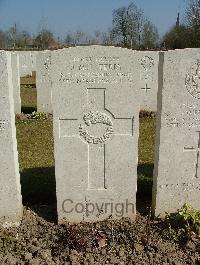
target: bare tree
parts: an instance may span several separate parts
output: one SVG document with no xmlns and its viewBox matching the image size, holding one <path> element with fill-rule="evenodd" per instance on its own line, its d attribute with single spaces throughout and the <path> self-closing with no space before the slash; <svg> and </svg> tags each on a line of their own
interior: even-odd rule
<svg viewBox="0 0 200 265">
<path fill-rule="evenodd" d="M 67 33 L 66 37 L 65 38 L 65 43 L 69 46 L 73 45 L 74 43 L 74 39 L 73 41 L 74 38 L 72 34 L 71 33 Z"/>
<path fill-rule="evenodd" d="M 142 10 L 137 8 L 137 6 L 133 3 L 132 3 L 127 7 L 122 7 L 117 9 L 113 11 L 113 18 L 112 25 L 113 25 L 112 29 L 112 33 L 116 40 L 116 41 L 121 43 L 125 46 L 131 46 L 138 47 L 140 44 L 140 36 L 142 29 L 144 19 Z"/>
<path fill-rule="evenodd" d="M 12 25 L 8 31 L 8 37 L 10 41 L 11 45 L 11 46 L 14 50 L 16 48 L 16 44 L 18 32 L 19 31 L 18 28 L 17 24 L 15 23 L 14 22 L 13 27 Z"/>
<path fill-rule="evenodd" d="M 75 34 L 74 33 L 74 38 L 75 44 L 84 44 L 86 38 L 86 34 L 82 31 L 81 30 L 77 30 Z"/>
<path fill-rule="evenodd" d="M 24 30 L 24 31 L 18 33 L 16 41 L 16 46 L 19 48 L 26 48 L 29 43 L 30 41 L 31 43 L 31 39 L 32 39 L 29 33 L 28 32 Z"/>
<path fill-rule="evenodd" d="M 34 41 L 36 47 L 41 49 L 45 49 L 49 48 L 50 44 L 56 43 L 55 42 L 55 41 L 53 33 L 49 30 L 44 30 L 40 32 L 36 37 Z"/>
<path fill-rule="evenodd" d="M 186 7 L 185 18 L 185 23 L 188 27 L 195 28 L 200 28 L 200 0 L 188 0 L 188 6 Z"/>
<path fill-rule="evenodd" d="M 186 8 L 185 15 L 184 23 L 187 27 L 189 31 L 190 37 L 190 42 L 188 45 L 188 47 L 200 47 L 200 0 L 188 0 L 188 4 Z"/>
<path fill-rule="evenodd" d="M 6 48 L 7 48 L 8 40 L 7 35 L 4 31 L 0 30 L 0 47 L 1 49 Z"/>
<path fill-rule="evenodd" d="M 143 48 L 148 49 L 155 49 L 157 47 L 159 39 L 159 36 L 157 28 L 153 25 L 153 23 L 148 20 L 144 23 L 141 39 L 142 37 L 142 44 Z"/>
</svg>

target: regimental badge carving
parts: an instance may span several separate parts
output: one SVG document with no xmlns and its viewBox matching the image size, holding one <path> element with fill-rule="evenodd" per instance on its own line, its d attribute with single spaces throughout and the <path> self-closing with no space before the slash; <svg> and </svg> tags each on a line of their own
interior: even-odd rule
<svg viewBox="0 0 200 265">
<path fill-rule="evenodd" d="M 141 64 L 146 71 L 150 70 L 150 68 L 154 66 L 154 59 L 153 58 L 148 56 L 144 56 L 141 60 Z"/>
<path fill-rule="evenodd" d="M 197 61 L 190 69 L 186 75 L 185 81 L 185 85 L 187 90 L 191 96 L 197 99 L 200 99 L 200 60 L 197 60 Z"/>
<path fill-rule="evenodd" d="M 81 138 L 89 144 L 102 144 L 106 142 L 111 136 L 113 133 L 113 125 L 112 121 L 108 115 L 104 113 L 97 111 L 89 111 L 89 112 L 83 115 L 83 120 L 85 124 L 85 126 L 84 127 L 81 123 L 80 125 L 79 128 L 79 133 Z M 106 125 L 106 128 L 104 133 L 100 136 L 95 136 L 88 132 L 89 131 L 89 127 L 97 125 L 98 124 Z"/>
<path fill-rule="evenodd" d="M 97 111 L 95 112 L 90 111 L 89 113 L 88 113 L 83 116 L 83 120 L 84 120 L 86 125 L 89 126 L 92 124 L 100 123 L 105 124 L 109 126 L 112 126 L 112 122 L 110 118 L 111 117 L 108 117 L 105 113 L 101 113 Z"/>
</svg>

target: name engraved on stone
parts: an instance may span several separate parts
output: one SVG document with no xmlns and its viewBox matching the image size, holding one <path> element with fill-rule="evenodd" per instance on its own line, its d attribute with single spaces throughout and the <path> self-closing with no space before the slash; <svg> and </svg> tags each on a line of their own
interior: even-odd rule
<svg viewBox="0 0 200 265">
<path fill-rule="evenodd" d="M 116 70 L 118 71 L 122 69 L 121 68 L 120 64 L 99 64 L 99 70 L 104 71 L 113 70 L 117 71 Z"/>
<path fill-rule="evenodd" d="M 200 125 L 200 110 L 198 109 L 193 109 L 192 107 L 189 109 L 188 105 L 187 108 L 179 115 L 177 117 L 172 115 L 171 113 L 165 113 L 165 119 L 167 128 L 168 127 L 175 127 L 192 128 L 199 127 Z"/>
<path fill-rule="evenodd" d="M 194 152 L 196 153 L 195 168 L 194 178 L 199 178 L 198 170 L 199 168 L 199 161 L 200 145 L 200 131 L 196 132 L 198 133 L 198 140 L 197 147 L 191 146 L 193 147 L 184 147 L 184 151 L 189 152 Z"/>
<path fill-rule="evenodd" d="M 186 75 L 185 80 L 185 85 L 188 92 L 191 96 L 197 99 L 200 99 L 200 60 L 197 60 L 197 61 L 190 69 Z"/>
<path fill-rule="evenodd" d="M 154 66 L 154 59 L 153 58 L 148 56 L 144 56 L 141 60 L 141 64 L 145 70 L 146 71 L 150 70 L 150 68 Z"/>
<path fill-rule="evenodd" d="M 116 71 L 120 71 L 121 69 L 121 65 L 119 64 L 113 64 L 109 63 L 111 64 L 98 64 L 98 69 L 101 71 L 110 71 L 108 70 Z M 75 65 L 71 68 L 73 69 L 77 69 L 79 71 L 92 71 L 93 65 L 91 64 L 83 64 L 76 66 Z"/>
<path fill-rule="evenodd" d="M 120 57 L 84 57 L 82 58 L 74 58 L 69 65 L 65 68 L 65 72 L 60 73 L 59 81 L 64 83 L 75 84 L 109 84 L 128 83 L 132 83 L 134 78 L 132 73 L 123 68 L 120 62 Z"/>
<path fill-rule="evenodd" d="M 100 144 L 104 143 L 110 138 L 113 133 L 113 124 L 110 118 L 107 114 L 97 111 L 96 112 L 90 111 L 90 112 L 84 115 L 83 118 L 85 125 L 89 127 L 96 124 L 100 124 L 107 125 L 107 127 L 105 132 L 102 136 L 98 137 L 92 135 L 84 128 L 82 124 L 80 124 L 79 129 L 80 136 L 88 143 L 96 144 Z"/>
<path fill-rule="evenodd" d="M 174 117 L 171 113 L 165 113 L 165 119 L 167 128 L 168 127 L 179 127 L 180 125 L 180 121 L 176 118 L 178 117 Z"/>
<path fill-rule="evenodd" d="M 165 184 L 159 185 L 159 188 L 163 189 L 167 189 L 172 190 L 170 189 L 176 190 L 176 189 L 180 190 L 181 189 L 183 191 L 187 191 L 200 190 L 200 183 L 188 183 L 182 182 L 184 183 L 170 184 Z"/>
<path fill-rule="evenodd" d="M 85 72 L 79 73 L 69 73 L 63 74 L 65 73 L 60 73 L 60 76 L 59 81 L 64 83 L 75 84 L 75 83 L 80 84 L 82 83 L 87 84 L 108 84 L 127 83 L 132 83 L 133 81 L 133 74 L 129 72 L 116 72 L 116 73 L 112 75 L 111 73 L 107 72 L 100 72 L 102 73 L 96 72 L 88 72 L 90 73 Z"/>
</svg>

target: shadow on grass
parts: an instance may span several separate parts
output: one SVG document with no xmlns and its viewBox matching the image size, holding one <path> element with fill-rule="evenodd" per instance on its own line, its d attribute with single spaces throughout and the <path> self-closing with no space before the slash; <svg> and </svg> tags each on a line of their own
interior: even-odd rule
<svg viewBox="0 0 200 265">
<path fill-rule="evenodd" d="M 22 106 L 21 108 L 21 112 L 25 114 L 32 114 L 32 112 L 37 111 L 37 108 L 35 107 L 30 107 Z"/>
<path fill-rule="evenodd" d="M 24 169 L 21 173 L 21 183 L 23 202 L 24 205 L 30 207 L 34 211 L 40 216 L 46 220 L 52 222 L 57 222 L 56 196 L 55 170 L 54 166 L 47 168 L 32 168 Z M 145 215 L 149 213 L 149 209 L 151 205 L 152 193 L 153 164 L 138 164 L 138 172 L 137 195 L 137 209 L 140 214 Z"/>
<path fill-rule="evenodd" d="M 152 195 L 153 175 L 153 171 L 154 165 L 152 164 L 139 164 L 138 167 L 137 173 L 138 177 L 137 184 L 137 210 L 142 214 L 148 214 L 149 210 L 149 209 L 151 206 Z"/>
<path fill-rule="evenodd" d="M 45 220 L 55 222 L 57 221 L 56 199 L 56 195 L 55 172 L 55 167 L 50 167 L 48 168 L 30 168 L 24 169 L 21 173 L 21 187 L 22 191 L 23 205 L 30 207 L 33 210 L 40 216 L 44 218 Z"/>
</svg>

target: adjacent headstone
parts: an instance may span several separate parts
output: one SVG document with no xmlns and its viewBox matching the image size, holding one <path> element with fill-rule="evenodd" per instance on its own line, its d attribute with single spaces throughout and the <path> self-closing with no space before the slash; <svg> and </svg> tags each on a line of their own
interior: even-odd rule
<svg viewBox="0 0 200 265">
<path fill-rule="evenodd" d="M 12 75 L 13 92 L 14 102 L 14 110 L 16 114 L 19 113 L 21 113 L 21 105 L 20 88 L 20 82 L 19 65 L 19 57 L 17 53 L 13 52 L 11 53 L 11 57 Z"/>
<path fill-rule="evenodd" d="M 66 49 L 52 52 L 53 110 L 54 116 L 55 162 L 57 193 L 57 202 L 58 218 L 60 223 L 67 221 L 73 222 L 102 220 L 108 218 L 135 217 L 136 210 L 135 206 L 136 196 L 138 148 L 139 114 L 139 95 L 137 87 L 139 76 L 139 72 L 134 52 L 126 49 L 110 47 L 92 46 L 88 47 L 79 47 Z"/>
<path fill-rule="evenodd" d="M 158 108 L 158 118 L 155 162 L 153 192 L 153 207 L 155 215 L 164 216 L 166 212 L 172 213 L 181 208 L 186 203 L 200 210 L 200 170 L 199 166 L 200 138 L 200 49 L 191 49 L 189 50 L 184 50 L 170 51 L 160 54 L 159 77 Z"/>
<path fill-rule="evenodd" d="M 159 52 L 155 51 L 137 51 L 138 58 L 137 63 L 138 63 L 138 67 L 140 67 L 140 76 L 138 88 L 140 89 L 141 97 L 140 104 L 140 108 L 141 110 L 152 111 L 157 111 L 157 103 L 158 81 L 158 70 L 159 56 Z"/>
<path fill-rule="evenodd" d="M 53 112 L 52 107 L 52 90 L 51 71 L 51 51 L 46 51 L 38 53 L 36 61 L 37 74 L 36 75 L 37 98 L 37 111 L 40 112 L 51 113 Z"/>
<path fill-rule="evenodd" d="M 32 75 L 32 65 L 31 52 L 29 51 L 19 51 L 17 52 L 19 55 L 19 59 L 20 73 L 20 77 L 24 77 L 28 75 Z"/>
<path fill-rule="evenodd" d="M 36 58 L 38 53 L 39 55 L 40 51 L 32 51 L 30 52 L 31 58 L 31 60 L 32 72 L 37 71 L 36 64 Z"/>
<path fill-rule="evenodd" d="M 0 120 L 0 195 L 0 221 L 4 226 L 18 224 L 22 216 L 22 202 L 21 195 L 20 180 L 17 149 L 15 124 L 14 107 L 12 84 L 11 56 L 11 54 L 7 52 L 1 51 L 0 54 Z"/>
</svg>

